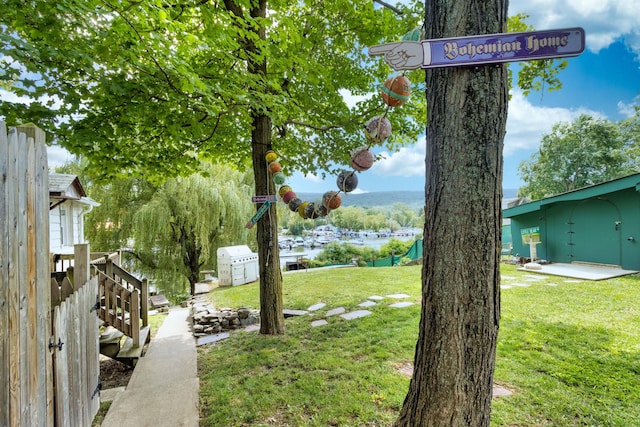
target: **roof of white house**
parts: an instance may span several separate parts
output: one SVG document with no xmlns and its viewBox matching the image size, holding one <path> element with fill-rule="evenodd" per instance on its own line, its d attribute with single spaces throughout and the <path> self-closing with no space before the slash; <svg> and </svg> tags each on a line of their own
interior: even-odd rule
<svg viewBox="0 0 640 427">
<path fill-rule="evenodd" d="M 58 200 L 49 208 L 52 208 L 67 200 L 73 200 L 85 205 L 93 206 L 98 206 L 101 204 L 86 196 L 86 193 L 77 175 L 69 174 L 53 174 L 49 174 L 49 197 L 53 200 Z"/>
</svg>

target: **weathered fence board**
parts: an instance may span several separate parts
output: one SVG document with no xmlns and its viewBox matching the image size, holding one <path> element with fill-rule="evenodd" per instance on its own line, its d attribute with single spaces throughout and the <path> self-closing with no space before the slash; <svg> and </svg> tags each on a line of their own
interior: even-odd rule
<svg viewBox="0 0 640 427">
<path fill-rule="evenodd" d="M 89 257 L 88 245 L 77 245 L 76 283 L 84 284 L 74 291 L 68 278 L 63 278 L 62 287 L 50 280 L 48 168 L 44 132 L 34 126 L 21 126 L 7 131 L 5 123 L 0 122 L 0 256 L 0 385 L 0 426 L 90 426 L 99 408 L 99 395 L 95 393 L 99 379 L 99 336 L 97 312 L 93 309 L 98 293 L 98 277 L 89 280 Z"/>
<path fill-rule="evenodd" d="M 8 143 L 5 123 L 0 120 L 0 241 L 0 281 L 1 285 L 0 290 L 0 381 L 3 385 L 0 389 L 0 425 L 4 426 L 9 425 L 9 413 L 10 415 L 9 394 L 9 347 L 8 284 L 8 260 L 9 249 L 8 230 L 8 204 L 7 183 L 8 177 L 7 173 L 8 165 Z"/>
<path fill-rule="evenodd" d="M 53 320 L 54 344 L 62 343 L 60 347 L 56 347 L 54 359 L 56 408 L 56 426 L 90 426 L 93 419 L 99 408 L 99 395 L 95 392 L 99 382 L 99 332 L 97 313 L 94 308 L 98 291 L 98 284 L 97 277 L 93 276 L 89 281 L 54 308 Z"/>
<path fill-rule="evenodd" d="M 0 123 L 0 174 L 2 178 L 2 187 L 0 191 L 0 233 L 1 237 L 0 268 L 0 330 L 2 345 L 0 349 L 0 383 L 4 384 L 0 395 L 0 425 L 23 426 L 52 426 L 53 416 L 51 379 L 52 369 L 48 346 L 48 339 L 51 333 L 49 269 L 48 262 L 49 211 L 48 194 L 48 170 L 44 132 L 34 126 L 21 126 L 7 130 L 5 123 Z"/>
</svg>

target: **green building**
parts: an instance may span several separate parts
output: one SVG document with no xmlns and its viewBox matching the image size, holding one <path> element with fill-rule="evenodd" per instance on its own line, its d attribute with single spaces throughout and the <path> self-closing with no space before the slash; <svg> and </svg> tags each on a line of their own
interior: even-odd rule
<svg viewBox="0 0 640 427">
<path fill-rule="evenodd" d="M 640 174 L 634 174 L 626 177 L 572 191 L 503 210 L 503 217 L 510 219 L 512 242 L 512 254 L 518 254 L 523 257 L 530 257 L 531 240 L 535 242 L 536 259 L 559 263 L 579 262 L 616 265 L 629 270 L 640 270 Z"/>
</svg>

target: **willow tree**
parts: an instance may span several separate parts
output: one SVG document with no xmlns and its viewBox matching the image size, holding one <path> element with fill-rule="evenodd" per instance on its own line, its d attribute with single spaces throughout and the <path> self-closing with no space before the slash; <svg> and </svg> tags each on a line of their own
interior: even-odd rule
<svg viewBox="0 0 640 427">
<path fill-rule="evenodd" d="M 101 0 L 61 0 L 54 2 L 29 2 L 6 0 L 0 18 L 0 50 L 6 71 L 1 77 L 14 93 L 31 98 L 29 105 L 8 102 L 0 105 L 0 112 L 9 122 L 32 121 L 49 131 L 57 141 L 71 151 L 86 156 L 94 170 L 104 175 L 140 175 L 160 182 L 169 177 L 193 173 L 202 159 L 233 164 L 240 170 L 253 168 L 256 195 L 274 194 L 275 187 L 268 174 L 264 153 L 273 148 L 280 156 L 285 172 L 334 171 L 349 164 L 349 150 L 366 143 L 361 125 L 374 116 L 384 114 L 386 109 L 379 96 L 371 96 L 391 73 L 388 66 L 367 56 L 366 47 L 399 38 L 422 23 L 422 5 L 416 1 L 402 8 L 402 16 L 385 7 L 375 7 L 370 0 L 303 1 L 259 0 L 112 2 Z M 260 274 L 261 334 L 279 334 L 284 330 L 281 274 L 278 259 L 276 208 L 256 224 Z M 388 151 L 415 140 L 424 129 L 425 101 L 417 84 L 410 102 L 386 114 L 393 126 L 393 135 L 385 142 Z M 345 101 L 344 95 L 354 95 L 362 100 L 352 107 Z"/>
<path fill-rule="evenodd" d="M 133 246 L 132 250 L 144 272 L 161 281 L 165 290 L 178 285 L 178 294 L 182 290 L 181 284 L 188 283 L 190 294 L 194 295 L 196 283 L 200 281 L 199 274 L 203 266 L 215 267 L 217 250 L 220 247 L 244 243 L 249 233 L 245 219 L 251 212 L 252 177 L 227 167 L 213 166 L 204 173 L 197 173 L 189 176 L 172 178 L 164 182 L 157 190 L 149 202 L 145 204 L 138 210 L 133 219 Z"/>
</svg>

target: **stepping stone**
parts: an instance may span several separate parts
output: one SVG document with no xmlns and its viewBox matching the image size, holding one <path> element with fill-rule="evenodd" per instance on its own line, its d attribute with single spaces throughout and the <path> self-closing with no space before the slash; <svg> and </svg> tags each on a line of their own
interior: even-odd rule
<svg viewBox="0 0 640 427">
<path fill-rule="evenodd" d="M 545 278 L 538 275 L 523 275 L 529 280 L 544 280 Z"/>
<path fill-rule="evenodd" d="M 197 346 L 214 343 L 225 339 L 229 338 L 230 335 L 229 332 L 222 332 L 224 333 L 215 334 L 201 337 L 197 339 Z"/>
<path fill-rule="evenodd" d="M 304 310 L 287 309 L 283 309 L 283 314 L 285 318 L 297 316 L 300 316 L 308 314 L 308 311 Z"/>
<path fill-rule="evenodd" d="M 366 301 L 359 304 L 360 307 L 368 307 L 372 306 L 377 305 L 377 303 L 372 301 Z"/>
<path fill-rule="evenodd" d="M 501 287 L 500 285 L 501 289 L 510 289 L 513 287 L 509 285 L 501 285 Z"/>
<path fill-rule="evenodd" d="M 501 280 L 512 280 L 516 278 L 515 276 L 501 276 Z"/>
<path fill-rule="evenodd" d="M 383 300 L 384 298 L 384 297 L 376 295 L 372 296 L 369 296 L 368 299 L 373 300 Z"/>
<path fill-rule="evenodd" d="M 413 305 L 413 303 L 411 302 L 400 302 L 396 303 L 390 304 L 390 307 L 398 308 L 402 308 L 407 307 Z"/>
<path fill-rule="evenodd" d="M 316 311 L 320 309 L 325 307 L 327 305 L 324 303 L 318 303 L 308 307 L 308 309 L 307 310 L 311 312 L 312 311 Z"/>
<path fill-rule="evenodd" d="M 327 317 L 344 313 L 346 311 L 344 307 L 340 307 L 327 311 L 326 315 Z"/>
<path fill-rule="evenodd" d="M 493 386 L 493 397 L 507 397 L 513 394 L 513 392 L 504 387 L 494 383 Z"/>
<path fill-rule="evenodd" d="M 326 325 L 329 323 L 326 320 L 322 319 L 319 320 L 316 320 L 311 322 L 311 326 L 314 327 L 316 327 Z"/>
<path fill-rule="evenodd" d="M 555 283 L 546 283 L 547 286 L 555 287 L 559 286 Z"/>
<path fill-rule="evenodd" d="M 390 294 L 392 295 L 387 295 L 388 298 L 399 299 L 405 298 L 409 298 L 410 296 L 406 294 Z"/>
<path fill-rule="evenodd" d="M 350 320 L 363 317 L 372 314 L 372 312 L 368 310 L 357 310 L 352 312 L 351 312 L 340 315 L 340 317 L 341 317 L 346 320 Z"/>
<path fill-rule="evenodd" d="M 529 287 L 530 285 L 526 283 L 513 283 L 510 285 L 514 286 L 521 287 Z"/>
</svg>

